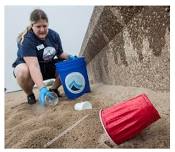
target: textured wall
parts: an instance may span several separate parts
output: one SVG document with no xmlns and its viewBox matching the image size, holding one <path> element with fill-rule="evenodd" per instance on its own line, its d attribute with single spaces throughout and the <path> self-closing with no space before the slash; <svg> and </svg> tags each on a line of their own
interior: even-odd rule
<svg viewBox="0 0 175 152">
<path fill-rule="evenodd" d="M 154 90 L 169 90 L 170 82 L 170 18 L 169 14 L 170 10 L 169 6 L 119 6 L 121 7 L 113 6 L 96 6 L 92 16 L 90 22 L 80 53 L 80 55 L 85 56 L 88 64 L 89 75 L 91 83 L 100 82 L 108 84 L 128 86 L 132 86 L 150 88 Z"/>
</svg>

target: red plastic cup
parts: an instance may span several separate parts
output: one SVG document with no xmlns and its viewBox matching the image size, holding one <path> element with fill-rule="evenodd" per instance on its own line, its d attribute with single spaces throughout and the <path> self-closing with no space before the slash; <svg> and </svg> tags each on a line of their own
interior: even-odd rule
<svg viewBox="0 0 175 152">
<path fill-rule="evenodd" d="M 154 107 L 148 98 L 144 93 L 140 95 L 126 101 L 124 101 L 118 104 L 114 104 L 113 106 L 103 109 L 100 110 L 99 115 L 101 123 L 106 133 L 114 143 L 118 144 L 118 145 L 132 138 L 139 133 L 145 128 L 160 118 L 160 116 L 158 112 Z"/>
</svg>

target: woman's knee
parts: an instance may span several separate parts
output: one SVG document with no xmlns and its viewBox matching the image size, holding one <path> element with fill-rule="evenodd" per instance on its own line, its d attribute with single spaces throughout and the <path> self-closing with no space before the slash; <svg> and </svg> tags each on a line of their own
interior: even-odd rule
<svg viewBox="0 0 175 152">
<path fill-rule="evenodd" d="M 30 78 L 30 74 L 28 66 L 24 63 L 21 63 L 23 64 L 19 64 L 18 67 L 17 65 L 14 71 L 15 75 L 17 79 L 21 79 L 26 80 L 24 79 L 28 80 Z"/>
</svg>

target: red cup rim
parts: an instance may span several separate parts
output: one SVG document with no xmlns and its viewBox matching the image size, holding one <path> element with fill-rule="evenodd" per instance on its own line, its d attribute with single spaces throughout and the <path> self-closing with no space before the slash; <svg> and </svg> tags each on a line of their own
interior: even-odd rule
<svg viewBox="0 0 175 152">
<path fill-rule="evenodd" d="M 115 142 L 111 137 L 105 127 L 101 116 L 103 114 L 101 114 L 103 110 L 102 108 L 99 112 L 99 115 L 100 121 L 104 130 L 106 134 L 109 138 L 112 143 L 115 144 L 117 144 Z"/>
</svg>

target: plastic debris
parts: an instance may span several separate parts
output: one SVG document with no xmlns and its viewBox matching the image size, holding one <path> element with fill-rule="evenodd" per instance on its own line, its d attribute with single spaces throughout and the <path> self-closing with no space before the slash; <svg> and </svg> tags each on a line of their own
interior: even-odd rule
<svg viewBox="0 0 175 152">
<path fill-rule="evenodd" d="M 75 110 L 80 110 L 78 111 L 88 109 L 92 109 L 92 104 L 88 101 L 83 101 L 85 102 L 77 103 L 75 104 L 74 107 Z"/>
</svg>

